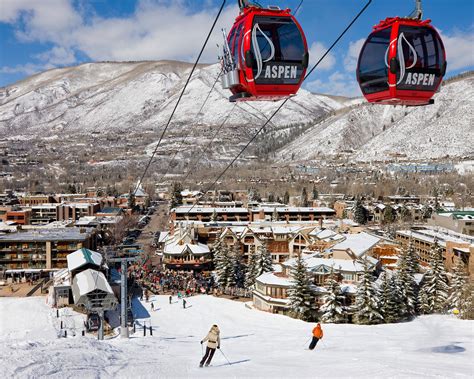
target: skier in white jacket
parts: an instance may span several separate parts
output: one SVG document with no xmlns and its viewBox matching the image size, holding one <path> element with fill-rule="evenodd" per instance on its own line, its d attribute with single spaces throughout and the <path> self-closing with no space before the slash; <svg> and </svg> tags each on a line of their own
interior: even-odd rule
<svg viewBox="0 0 474 379">
<path fill-rule="evenodd" d="M 211 328 L 207 335 L 201 342 L 202 345 L 206 340 L 207 342 L 206 352 L 202 359 L 200 363 L 201 368 L 205 363 L 205 366 L 209 366 L 216 350 L 216 348 L 220 350 L 220 331 L 217 325 L 214 324 Z"/>
</svg>

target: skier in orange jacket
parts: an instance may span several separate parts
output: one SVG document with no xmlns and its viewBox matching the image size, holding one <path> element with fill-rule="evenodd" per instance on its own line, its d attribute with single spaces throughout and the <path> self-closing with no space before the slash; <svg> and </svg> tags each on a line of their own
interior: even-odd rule
<svg viewBox="0 0 474 379">
<path fill-rule="evenodd" d="M 313 335 L 312 340 L 309 346 L 309 349 L 312 350 L 314 349 L 319 340 L 323 338 L 323 331 L 321 327 L 320 323 L 317 323 L 316 327 L 314 327 L 312 333 Z"/>
</svg>

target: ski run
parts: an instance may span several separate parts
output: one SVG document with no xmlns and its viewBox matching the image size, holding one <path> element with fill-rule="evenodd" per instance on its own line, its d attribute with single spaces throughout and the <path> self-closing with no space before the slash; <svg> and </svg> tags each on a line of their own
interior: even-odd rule
<svg viewBox="0 0 474 379">
<path fill-rule="evenodd" d="M 312 330 L 315 324 L 249 308 L 245 303 L 205 295 L 189 297 L 186 310 L 179 301 L 169 304 L 169 296 L 151 296 L 155 309 L 151 312 L 151 303 L 134 299 L 133 311 L 139 325 L 153 326 L 153 335 L 143 336 L 143 328 L 138 327 L 129 340 L 111 336 L 100 342 L 90 335 L 81 336 L 83 316 L 67 308 L 61 309 L 60 319 L 56 318 L 56 310 L 46 305 L 44 297 L 24 298 L 0 298 L 0 348 L 2 358 L 0 368 L 3 378 L 170 378 L 189 377 L 238 378 L 261 377 L 284 378 L 310 378 L 357 377 L 372 378 L 403 377 L 408 378 L 431 377 L 473 377 L 474 347 L 474 322 L 460 320 L 452 316 L 442 315 L 421 316 L 411 322 L 365 326 L 349 324 L 323 324 L 324 336 L 313 351 L 308 350 Z M 199 362 L 205 349 L 200 343 L 214 323 L 220 326 L 221 352 L 217 349 L 210 367 L 199 368 Z M 58 338 L 59 319 L 65 322 L 68 332 L 68 338 Z"/>
</svg>

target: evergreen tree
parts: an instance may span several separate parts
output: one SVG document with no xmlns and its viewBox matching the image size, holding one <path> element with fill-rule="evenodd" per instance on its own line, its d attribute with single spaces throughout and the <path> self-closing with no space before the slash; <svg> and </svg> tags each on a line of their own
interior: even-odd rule
<svg viewBox="0 0 474 379">
<path fill-rule="evenodd" d="M 257 274 L 257 265 L 256 267 L 257 252 L 250 252 L 249 254 L 247 268 L 245 280 L 245 287 L 249 288 L 255 284 L 255 281 L 258 275 Z"/>
<path fill-rule="evenodd" d="M 290 196 L 288 191 L 285 191 L 283 202 L 285 204 L 289 205 L 290 200 Z"/>
<path fill-rule="evenodd" d="M 234 246 L 231 257 L 232 270 L 232 274 L 233 280 L 228 281 L 228 286 L 236 286 L 243 289 L 246 275 L 245 267 L 243 264 L 243 255 L 242 255 L 240 246 L 237 242 Z"/>
<path fill-rule="evenodd" d="M 328 294 L 323 297 L 324 303 L 320 309 L 322 313 L 322 321 L 326 322 L 337 323 L 345 321 L 344 302 L 344 296 L 342 292 L 333 270 L 332 270 L 330 275 L 328 279 L 325 284 L 325 286 L 328 290 Z"/>
<path fill-rule="evenodd" d="M 372 273 L 369 269 L 366 261 L 363 262 L 364 271 L 356 293 L 356 300 L 355 307 L 356 311 L 354 315 L 355 322 L 359 324 L 373 324 L 380 323 L 383 319 L 382 315 L 379 313 L 378 308 L 379 299 L 377 290 L 374 286 L 374 277 Z"/>
<path fill-rule="evenodd" d="M 312 194 L 313 201 L 314 200 L 318 199 L 319 195 L 319 193 L 315 185 L 313 185 Z"/>
<path fill-rule="evenodd" d="M 300 206 L 303 207 L 308 207 L 309 204 L 308 199 L 307 190 L 306 192 L 306 187 L 303 187 L 302 191 L 301 196 Z"/>
<path fill-rule="evenodd" d="M 459 310 L 460 312 L 460 317 L 463 319 L 473 320 L 474 318 L 474 283 L 470 282 L 470 283 L 466 285 L 465 289 L 461 297 L 461 306 Z"/>
<path fill-rule="evenodd" d="M 401 300 L 404 305 L 404 312 L 401 316 L 404 318 L 412 318 L 416 313 L 417 291 L 417 285 L 414 276 L 414 265 L 411 261 L 410 249 L 414 247 L 411 245 L 403 248 L 397 263 L 397 277 Z M 415 265 L 418 265 L 417 260 Z"/>
<path fill-rule="evenodd" d="M 135 195 L 133 191 L 131 189 L 128 196 L 128 208 L 132 210 L 132 212 L 135 208 L 136 204 Z"/>
<path fill-rule="evenodd" d="M 394 222 L 396 218 L 396 216 L 393 208 L 389 205 L 387 205 L 384 210 L 383 215 L 383 222 L 386 224 L 390 224 Z"/>
<path fill-rule="evenodd" d="M 416 274 L 420 272 L 419 257 L 418 253 L 417 253 L 412 239 L 410 238 L 407 251 L 406 254 L 406 260 L 409 272 L 414 276 Z"/>
<path fill-rule="evenodd" d="M 175 208 L 180 205 L 182 205 L 182 196 L 181 192 L 183 191 L 182 186 L 180 182 L 174 182 L 173 185 L 171 200 L 171 208 Z"/>
<path fill-rule="evenodd" d="M 268 250 L 266 244 L 264 244 L 257 247 L 257 252 L 255 265 L 256 267 L 255 272 L 256 270 L 257 277 L 263 274 L 263 273 L 270 272 L 274 271 L 273 266 L 273 264 L 271 254 Z"/>
<path fill-rule="evenodd" d="M 421 290 L 423 299 L 426 303 L 421 305 L 423 313 L 430 313 L 441 312 L 445 309 L 448 296 L 449 289 L 447 276 L 444 265 L 442 254 L 442 250 L 437 241 L 436 240 L 430 255 L 429 268 L 425 274 L 422 282 L 422 286 Z"/>
<path fill-rule="evenodd" d="M 279 215 L 276 207 L 275 207 L 273 212 L 272 215 L 272 222 L 275 222 L 279 220 Z"/>
<path fill-rule="evenodd" d="M 149 196 L 146 196 L 144 202 L 144 208 L 147 209 L 151 206 L 151 200 Z"/>
<path fill-rule="evenodd" d="M 405 222 L 409 222 L 412 220 L 412 216 L 410 211 L 407 206 L 403 205 L 400 211 L 400 215 L 399 216 L 401 221 Z"/>
<path fill-rule="evenodd" d="M 354 208 L 354 221 L 361 225 L 363 225 L 367 223 L 368 219 L 368 213 L 366 209 L 362 204 L 360 200 L 357 200 L 355 205 Z"/>
<path fill-rule="evenodd" d="M 232 265 L 229 247 L 225 243 L 220 246 L 220 248 L 215 250 L 214 257 L 215 270 L 218 277 L 217 281 L 220 286 L 224 287 L 228 286 L 228 283 L 233 281 L 233 272 Z"/>
<path fill-rule="evenodd" d="M 275 202 L 275 195 L 272 193 L 271 192 L 268 196 L 268 202 L 271 203 Z"/>
<path fill-rule="evenodd" d="M 431 218 L 432 213 L 432 209 L 429 205 L 425 204 L 422 208 L 421 211 L 421 215 L 423 219 L 427 219 Z"/>
<path fill-rule="evenodd" d="M 106 190 L 106 194 L 107 196 L 111 196 L 113 195 L 113 191 L 111 186 L 109 185 L 107 185 Z"/>
<path fill-rule="evenodd" d="M 447 303 L 449 308 L 456 308 L 459 310 L 461 309 L 463 298 L 469 278 L 468 277 L 466 269 L 466 266 L 462 260 L 458 259 L 454 268 L 450 283 L 449 290 L 450 294 Z"/>
<path fill-rule="evenodd" d="M 316 311 L 315 296 L 311 287 L 311 282 L 308 276 L 306 265 L 300 253 L 296 259 L 295 265 L 291 268 L 292 283 L 289 289 L 289 303 L 290 313 L 295 317 L 307 321 L 311 321 L 315 319 L 316 315 Z"/>
<path fill-rule="evenodd" d="M 389 275 L 387 271 L 383 275 L 383 280 L 380 291 L 380 299 L 379 308 L 385 322 L 388 323 L 392 323 L 397 322 L 405 318 L 407 313 L 405 304 L 403 302 L 402 290 L 401 290 L 399 281 L 396 274 Z"/>
<path fill-rule="evenodd" d="M 251 201 L 258 202 L 260 203 L 262 200 L 260 195 L 258 191 L 259 190 L 253 189 L 250 190 L 250 195 L 249 197 Z"/>
</svg>

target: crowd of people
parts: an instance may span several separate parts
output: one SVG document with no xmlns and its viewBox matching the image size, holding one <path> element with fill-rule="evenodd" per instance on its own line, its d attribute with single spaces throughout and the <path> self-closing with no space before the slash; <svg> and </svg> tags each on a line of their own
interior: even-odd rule
<svg viewBox="0 0 474 379">
<path fill-rule="evenodd" d="M 223 288 L 218 286 L 212 275 L 206 275 L 203 273 L 194 271 L 160 270 L 156 268 L 152 269 L 146 269 L 143 265 L 135 264 L 129 267 L 129 278 L 132 279 L 144 289 L 154 294 L 170 294 L 179 298 L 199 294 L 212 294 L 215 296 L 227 295 L 233 297 L 243 297 L 250 298 L 252 292 L 250 289 L 234 287 L 227 287 Z"/>
<path fill-rule="evenodd" d="M 165 270 L 152 269 L 148 270 L 140 265 L 130 265 L 128 273 L 130 278 L 134 279 L 139 285 L 155 294 L 168 294 L 182 296 L 190 296 L 196 294 L 203 293 L 210 294 L 215 284 L 212 276 L 207 276 L 199 272 L 187 271 Z"/>
</svg>

